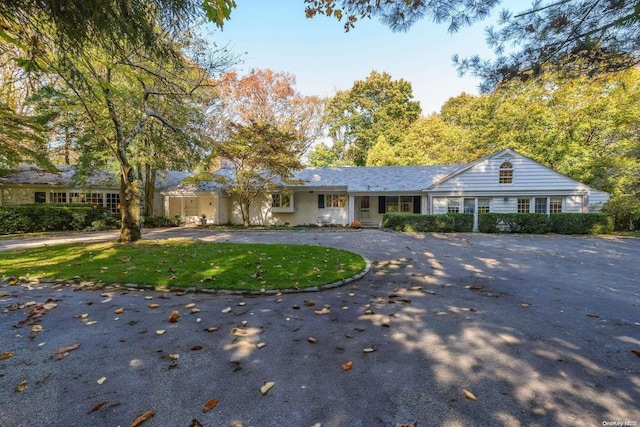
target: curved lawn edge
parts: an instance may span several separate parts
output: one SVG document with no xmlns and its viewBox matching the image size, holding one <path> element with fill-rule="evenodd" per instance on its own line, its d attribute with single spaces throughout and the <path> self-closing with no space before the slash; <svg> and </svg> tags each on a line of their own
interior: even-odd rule
<svg viewBox="0 0 640 427">
<path fill-rule="evenodd" d="M 118 284 L 72 280 L 67 280 L 28 278 L 22 277 L 15 279 L 9 279 L 0 281 L 0 286 L 15 285 L 21 282 L 25 283 L 40 284 L 64 284 L 72 286 L 77 285 L 94 290 L 92 287 L 99 285 L 101 289 L 110 287 L 120 289 L 136 289 L 160 292 L 170 292 L 203 293 L 217 295 L 247 295 L 256 296 L 265 295 L 270 296 L 284 294 L 288 294 L 312 292 L 318 292 L 343 286 L 357 281 L 361 279 L 370 271 L 372 264 L 369 259 L 362 257 L 365 262 L 365 268 L 360 272 L 353 276 L 336 281 L 331 283 L 304 288 L 295 289 L 291 288 L 283 289 L 273 289 L 256 291 L 252 290 L 233 289 L 208 289 L 197 286 L 191 287 L 181 287 L 159 286 L 132 283 Z M 9 283 L 13 280 L 16 283 Z"/>
<path fill-rule="evenodd" d="M 118 286 L 122 288 L 130 288 L 139 289 L 162 292 L 177 292 L 200 293 L 219 295 L 247 295 L 256 296 L 265 295 L 270 296 L 284 294 L 288 294 L 312 292 L 317 292 L 337 288 L 362 279 L 370 270 L 372 265 L 369 259 L 362 257 L 365 262 L 365 268 L 359 273 L 353 276 L 331 283 L 304 288 L 268 289 L 257 291 L 253 290 L 231 289 L 209 289 L 196 286 L 194 287 L 176 287 L 164 286 L 160 287 L 151 285 L 142 285 L 130 283 L 115 285 L 104 284 L 106 286 Z M 158 291 L 159 287 L 162 291 Z"/>
</svg>

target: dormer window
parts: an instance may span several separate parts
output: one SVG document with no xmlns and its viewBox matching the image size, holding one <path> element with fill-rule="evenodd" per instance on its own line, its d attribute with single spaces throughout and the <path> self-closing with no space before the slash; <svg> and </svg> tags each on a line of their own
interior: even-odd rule
<svg viewBox="0 0 640 427">
<path fill-rule="evenodd" d="M 513 166 L 511 162 L 505 161 L 500 165 L 499 174 L 499 183 L 502 184 L 511 184 L 513 180 Z"/>
</svg>

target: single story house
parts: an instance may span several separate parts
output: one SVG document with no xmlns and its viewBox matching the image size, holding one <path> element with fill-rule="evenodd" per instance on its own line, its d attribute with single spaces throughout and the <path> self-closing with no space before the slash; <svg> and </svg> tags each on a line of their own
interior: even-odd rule
<svg viewBox="0 0 640 427">
<path fill-rule="evenodd" d="M 260 194 L 251 205 L 250 216 L 252 224 L 285 224 L 292 225 L 321 224 L 349 225 L 357 219 L 365 226 L 378 226 L 385 212 L 436 214 L 465 212 L 476 214 L 490 212 L 502 213 L 521 212 L 553 213 L 564 212 L 582 213 L 598 211 L 609 198 L 609 194 L 576 181 L 510 149 L 506 149 L 467 164 L 436 166 L 408 166 L 307 168 L 296 173 L 294 177 L 300 184 L 280 187 L 268 193 Z M 214 179 L 214 174 L 232 178 L 233 171 L 224 165 L 210 174 L 212 179 L 190 184 L 182 181 L 191 174 L 184 172 L 167 172 L 156 184 L 154 212 L 169 217 L 180 216 L 184 222 L 199 222 L 204 217 L 209 224 L 242 224 L 239 204 L 225 192 L 225 186 Z M 0 178 L 0 205 L 32 203 L 92 203 L 96 201 L 116 211 L 119 200 L 117 180 L 109 181 L 104 177 L 90 183 L 90 188 L 69 185 L 69 168 L 63 168 L 60 175 L 37 172 L 33 169 Z"/>
</svg>

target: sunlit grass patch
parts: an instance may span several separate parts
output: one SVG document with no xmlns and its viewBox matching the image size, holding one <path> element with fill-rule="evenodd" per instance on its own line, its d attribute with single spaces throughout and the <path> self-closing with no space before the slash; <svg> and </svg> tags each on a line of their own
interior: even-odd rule
<svg viewBox="0 0 640 427">
<path fill-rule="evenodd" d="M 168 240 L 145 240 L 127 244 L 112 242 L 56 245 L 17 251 L 0 253 L 0 276 L 18 277 L 22 276 L 45 279 L 74 279 L 96 282 L 178 287 L 198 287 L 214 289 L 246 290 L 304 288 L 335 282 L 354 275 L 364 270 L 365 262 L 361 256 L 348 251 L 320 246 L 276 244 L 209 243 L 188 239 L 172 239 Z"/>
</svg>

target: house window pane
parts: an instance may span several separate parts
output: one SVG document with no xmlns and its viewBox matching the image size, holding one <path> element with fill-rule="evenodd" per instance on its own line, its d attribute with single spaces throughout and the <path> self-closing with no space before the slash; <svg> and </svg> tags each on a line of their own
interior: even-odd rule
<svg viewBox="0 0 640 427">
<path fill-rule="evenodd" d="M 386 212 L 398 212 L 399 210 L 399 205 L 398 207 L 399 200 L 398 196 L 387 196 L 386 199 Z"/>
<path fill-rule="evenodd" d="M 519 198 L 518 201 L 518 213 L 529 213 L 530 211 L 530 199 L 526 198 Z"/>
<path fill-rule="evenodd" d="M 400 211 L 406 213 L 412 213 L 413 211 L 413 196 L 401 196 L 400 201 L 401 199 L 400 207 Z"/>
<path fill-rule="evenodd" d="M 369 196 L 361 196 L 360 201 L 360 208 L 363 209 L 369 209 L 370 207 L 370 200 Z"/>
<path fill-rule="evenodd" d="M 46 203 L 46 192 L 35 192 L 35 203 Z"/>
<path fill-rule="evenodd" d="M 467 214 L 473 214 L 475 211 L 475 199 L 469 198 L 465 198 L 463 201 L 463 212 Z"/>
<path fill-rule="evenodd" d="M 551 198 L 550 201 L 550 208 L 549 206 L 550 213 L 562 213 L 562 198 Z"/>
<path fill-rule="evenodd" d="M 346 205 L 346 195 L 342 194 L 343 195 L 335 194 L 329 194 L 325 196 L 325 207 L 328 208 L 344 208 Z"/>
<path fill-rule="evenodd" d="M 119 207 L 120 201 L 119 193 L 107 193 L 106 196 L 106 206 L 111 212 L 115 214 L 119 211 Z"/>
<path fill-rule="evenodd" d="M 448 203 L 447 212 L 450 213 L 459 213 L 460 207 L 460 199 L 458 198 L 448 198 Z"/>
<path fill-rule="evenodd" d="M 90 193 L 89 196 L 89 203 L 96 206 L 103 206 L 104 204 L 104 194 L 102 193 Z"/>
<path fill-rule="evenodd" d="M 84 193 L 77 193 L 73 192 L 75 193 L 69 193 L 69 197 L 70 203 L 75 204 L 82 204 L 86 203 L 86 194 Z"/>
<path fill-rule="evenodd" d="M 546 197 L 544 198 L 535 198 L 535 212 L 538 213 L 546 213 L 547 211 L 547 199 Z"/>
<path fill-rule="evenodd" d="M 477 210 L 479 214 L 485 213 L 489 213 L 490 211 L 490 199 L 488 198 L 479 198 L 478 201 L 478 205 Z"/>
<path fill-rule="evenodd" d="M 499 183 L 502 184 L 511 184 L 513 180 L 513 167 L 511 163 L 509 162 L 503 162 L 500 167 L 499 174 Z"/>
<path fill-rule="evenodd" d="M 282 194 L 272 194 L 272 207 L 275 208 L 286 208 L 290 207 L 290 196 Z"/>
<path fill-rule="evenodd" d="M 67 193 L 65 192 L 51 192 L 50 195 L 50 202 L 53 203 L 67 203 Z"/>
</svg>

